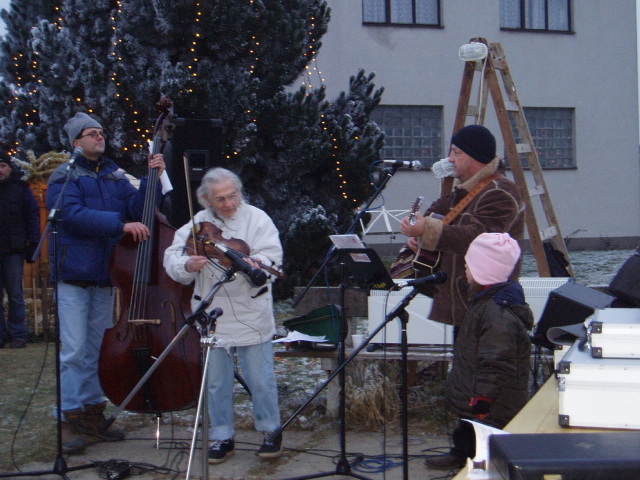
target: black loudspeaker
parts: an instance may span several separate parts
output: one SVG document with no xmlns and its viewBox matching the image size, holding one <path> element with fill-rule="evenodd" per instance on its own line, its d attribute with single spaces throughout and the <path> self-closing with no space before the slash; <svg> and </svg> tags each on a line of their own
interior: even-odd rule
<svg viewBox="0 0 640 480">
<path fill-rule="evenodd" d="M 165 163 L 174 188 L 170 195 L 170 206 L 167 210 L 166 215 L 171 225 L 178 228 L 190 221 L 190 215 L 187 190 L 187 171 L 192 198 L 192 207 L 194 213 L 201 209 L 196 196 L 196 191 L 206 171 L 211 168 L 223 165 L 223 122 L 218 119 L 196 119 L 174 118 L 172 122 L 174 126 L 173 136 L 171 140 L 168 154 L 165 146 Z M 185 156 L 187 160 L 187 167 L 185 170 Z"/>
<path fill-rule="evenodd" d="M 547 338 L 547 331 L 551 328 L 578 324 L 594 313 L 595 309 L 608 308 L 615 299 L 615 297 L 586 286 L 580 285 L 571 281 L 550 292 L 545 307 L 532 337 L 532 343 L 553 350 L 554 346 Z"/>
<path fill-rule="evenodd" d="M 609 291 L 619 299 L 634 307 L 640 307 L 640 247 L 638 247 L 635 254 L 628 258 L 616 274 L 609 286 Z"/>
</svg>

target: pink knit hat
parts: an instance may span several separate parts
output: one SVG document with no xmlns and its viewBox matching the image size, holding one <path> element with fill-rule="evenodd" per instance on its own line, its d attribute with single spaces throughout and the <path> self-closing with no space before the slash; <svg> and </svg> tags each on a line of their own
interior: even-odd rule
<svg viewBox="0 0 640 480">
<path fill-rule="evenodd" d="M 472 241 L 465 256 L 465 260 L 473 278 L 479 285 L 491 285 L 507 281 L 520 257 L 521 250 L 517 242 L 507 233 L 482 233 Z"/>
</svg>

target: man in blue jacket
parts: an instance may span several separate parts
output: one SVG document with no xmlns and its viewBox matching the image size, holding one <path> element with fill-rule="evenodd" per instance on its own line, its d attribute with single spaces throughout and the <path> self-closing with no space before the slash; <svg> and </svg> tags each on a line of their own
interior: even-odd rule
<svg viewBox="0 0 640 480">
<path fill-rule="evenodd" d="M 70 177 L 58 209 L 56 245 L 50 244 L 51 264 L 56 266 L 52 274 L 57 290 L 61 348 L 60 356 L 61 374 L 62 443 L 64 453 L 72 453 L 82 450 L 87 444 L 86 438 L 99 441 L 115 441 L 124 439 L 124 431 L 112 425 L 105 433 L 100 431 L 106 420 L 104 413 L 106 402 L 98 377 L 98 366 L 101 343 L 106 329 L 113 326 L 115 292 L 111 282 L 109 264 L 113 249 L 123 235 L 132 235 L 136 241 L 146 240 L 150 233 L 148 227 L 141 222 L 147 183 L 145 177 L 138 191 L 113 161 L 104 157 L 106 135 L 101 124 L 85 113 L 78 113 L 64 125 L 72 149 L 79 147 L 84 150 L 70 170 L 65 163 L 54 171 L 48 182 L 47 208 L 55 208 L 68 172 Z M 158 168 L 159 176 L 165 170 L 162 154 L 149 154 L 149 168 Z"/>
</svg>

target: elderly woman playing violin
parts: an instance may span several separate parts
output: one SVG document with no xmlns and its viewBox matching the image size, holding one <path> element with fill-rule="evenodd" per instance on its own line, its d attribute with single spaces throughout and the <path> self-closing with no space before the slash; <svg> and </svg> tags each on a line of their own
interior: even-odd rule
<svg viewBox="0 0 640 480">
<path fill-rule="evenodd" d="M 234 454 L 234 414 L 233 410 L 234 354 L 238 357 L 242 373 L 252 394 L 256 430 L 263 433 L 263 443 L 257 454 L 263 459 L 280 456 L 282 436 L 271 434 L 281 426 L 276 380 L 273 363 L 273 347 L 271 341 L 275 333 L 275 326 L 270 282 L 265 286 L 255 286 L 246 275 L 237 274 L 233 281 L 225 282 L 212 300 L 212 307 L 220 307 L 224 313 L 217 319 L 215 330 L 215 342 L 210 352 L 207 378 L 210 426 L 209 433 L 211 443 L 208 452 L 209 463 L 221 463 Z M 223 168 L 213 168 L 206 173 L 197 192 L 198 201 L 205 208 L 194 215 L 193 220 L 177 230 L 171 247 L 165 249 L 164 266 L 169 276 L 182 284 L 195 283 L 191 306 L 194 311 L 213 289 L 214 285 L 225 278 L 225 271 L 206 249 L 194 249 L 188 246 L 193 237 L 197 245 L 203 237 L 192 232 L 201 225 L 211 223 L 221 235 L 216 241 L 226 238 L 241 239 L 250 247 L 250 254 L 242 257 L 252 268 L 259 269 L 266 264 L 281 264 L 283 253 L 278 231 L 269 216 L 263 211 L 246 203 L 243 194 L 241 181 L 235 173 Z"/>
</svg>

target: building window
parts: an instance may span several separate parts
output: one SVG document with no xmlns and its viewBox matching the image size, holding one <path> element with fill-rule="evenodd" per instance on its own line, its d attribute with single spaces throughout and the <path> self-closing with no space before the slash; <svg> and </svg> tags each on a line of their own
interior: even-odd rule
<svg viewBox="0 0 640 480">
<path fill-rule="evenodd" d="M 529 30 L 561 32 L 572 32 L 571 11 L 571 0 L 500 0 L 500 24 L 503 29 Z"/>
<path fill-rule="evenodd" d="M 423 25 L 440 26 L 440 0 L 362 0 L 363 18 L 363 23 L 369 24 Z"/>
<path fill-rule="evenodd" d="M 373 119 L 385 133 L 385 144 L 382 150 L 382 158 L 409 161 L 420 160 L 425 167 L 429 167 L 443 156 L 442 118 L 443 114 L 442 107 L 420 106 L 410 106 L 378 105 L 373 113 Z"/>
<path fill-rule="evenodd" d="M 547 169 L 570 169 L 576 167 L 574 133 L 574 108 L 547 108 L 525 107 L 524 112 L 541 167 Z M 516 142 L 521 143 L 520 136 L 513 120 L 512 125 L 516 138 Z M 521 161 L 524 168 L 529 167 L 525 154 L 521 155 Z"/>
</svg>

